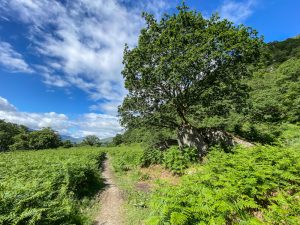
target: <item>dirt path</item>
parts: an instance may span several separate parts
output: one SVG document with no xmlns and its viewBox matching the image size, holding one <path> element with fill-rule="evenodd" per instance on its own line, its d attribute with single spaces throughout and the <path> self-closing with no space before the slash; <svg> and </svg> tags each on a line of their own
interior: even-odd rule
<svg viewBox="0 0 300 225">
<path fill-rule="evenodd" d="M 122 225 L 121 208 L 123 201 L 122 197 L 121 192 L 114 182 L 114 175 L 109 163 L 109 160 L 104 161 L 102 177 L 107 181 L 105 182 L 107 186 L 105 190 L 103 192 L 102 191 L 100 205 L 101 203 L 101 209 L 94 223 L 94 225 Z"/>
</svg>

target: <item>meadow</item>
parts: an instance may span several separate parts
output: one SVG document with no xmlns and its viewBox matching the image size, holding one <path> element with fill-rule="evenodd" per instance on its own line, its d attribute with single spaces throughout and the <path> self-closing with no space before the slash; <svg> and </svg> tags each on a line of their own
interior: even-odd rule
<svg viewBox="0 0 300 225">
<path fill-rule="evenodd" d="M 157 149 L 153 152 L 144 150 L 141 144 L 122 145 L 114 147 L 80 147 L 65 149 L 59 149 L 32 151 L 14 151 L 0 153 L 0 224 L 92 224 L 95 217 L 93 210 L 98 211 L 101 206 L 97 199 L 105 185 L 101 173 L 101 164 L 107 157 L 115 174 L 118 187 L 121 189 L 124 200 L 122 210 L 125 224 L 146 224 L 151 225 L 170 224 L 174 225 L 207 224 L 300 224 L 300 218 L 300 187 L 300 177 L 299 126 L 291 125 L 286 125 L 281 135 L 273 146 L 263 145 L 247 148 L 236 146 L 229 153 L 218 147 L 213 147 L 205 158 L 200 162 L 195 158 L 192 149 L 186 149 L 180 150 L 175 146 L 161 152 L 157 161 Z"/>
<path fill-rule="evenodd" d="M 89 202 L 93 197 L 104 185 L 100 175 L 100 167 L 105 155 L 104 151 L 98 148 L 86 147 L 81 148 L 61 149 L 34 151 L 21 151 L 1 153 L 0 156 L 0 224 L 82 224 L 86 224 L 90 223 L 87 213 L 84 209 L 89 205 Z"/>
</svg>

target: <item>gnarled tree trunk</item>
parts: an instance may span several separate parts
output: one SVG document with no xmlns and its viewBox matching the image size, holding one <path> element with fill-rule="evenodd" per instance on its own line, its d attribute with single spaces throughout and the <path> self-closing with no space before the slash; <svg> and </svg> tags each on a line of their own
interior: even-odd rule
<svg viewBox="0 0 300 225">
<path fill-rule="evenodd" d="M 250 147 L 254 145 L 253 144 L 232 135 L 224 131 L 211 128 L 198 128 L 194 127 L 189 124 L 183 124 L 178 130 L 178 143 L 180 147 L 186 146 L 198 148 L 197 149 L 199 153 L 199 157 L 203 157 L 207 152 L 209 147 L 215 145 L 220 145 L 224 147 L 229 147 L 238 144 L 242 145 L 246 147 Z"/>
<path fill-rule="evenodd" d="M 184 146 L 193 147 L 197 148 L 200 157 L 204 156 L 207 152 L 209 146 L 205 138 L 201 132 L 199 132 L 199 129 L 188 124 L 183 124 L 178 130 L 178 143 L 181 148 Z"/>
</svg>

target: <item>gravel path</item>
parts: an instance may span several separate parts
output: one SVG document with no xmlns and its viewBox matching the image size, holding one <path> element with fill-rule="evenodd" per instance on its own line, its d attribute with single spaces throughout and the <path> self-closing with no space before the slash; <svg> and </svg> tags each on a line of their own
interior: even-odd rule
<svg viewBox="0 0 300 225">
<path fill-rule="evenodd" d="M 103 168 L 104 169 L 102 175 L 106 182 L 105 182 L 107 186 L 105 190 L 103 192 L 102 191 L 100 205 L 101 203 L 101 209 L 94 223 L 94 225 L 122 225 L 121 208 L 123 201 L 122 197 L 121 192 L 115 183 L 114 178 L 113 172 L 110 166 L 109 161 L 110 160 L 106 160 L 104 163 Z"/>
</svg>

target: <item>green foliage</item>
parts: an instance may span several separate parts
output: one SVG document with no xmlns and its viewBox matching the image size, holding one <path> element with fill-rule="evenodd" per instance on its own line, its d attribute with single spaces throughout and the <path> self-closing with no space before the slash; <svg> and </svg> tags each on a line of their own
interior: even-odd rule
<svg viewBox="0 0 300 225">
<path fill-rule="evenodd" d="M 290 124 L 284 124 L 279 128 L 281 129 L 281 133 L 279 137 L 277 139 L 277 144 L 281 146 L 287 146 L 300 149 L 300 125 Z"/>
<path fill-rule="evenodd" d="M 272 68 L 265 70 L 258 71 L 249 83 L 253 89 L 250 94 L 253 107 L 250 113 L 253 121 L 270 123 L 287 122 L 294 123 L 300 120 L 300 58 L 292 58 L 280 64 L 277 68 Z"/>
<path fill-rule="evenodd" d="M 197 150 L 192 148 L 186 148 L 180 149 L 177 147 L 170 147 L 163 155 L 163 162 L 164 166 L 176 174 L 183 174 L 184 170 L 192 163 L 197 161 L 198 157 L 197 152 Z"/>
<path fill-rule="evenodd" d="M 148 147 L 144 149 L 143 154 L 141 161 L 141 165 L 144 166 L 149 166 L 155 164 L 162 164 L 163 162 L 163 151 L 160 150 L 156 148 L 150 147 Z"/>
<path fill-rule="evenodd" d="M 256 31 L 248 27 L 242 26 L 235 26 L 227 20 L 221 20 L 215 15 L 206 20 L 201 14 L 190 10 L 184 5 L 179 8 L 178 14 L 165 15 L 160 21 L 156 21 L 152 15 L 144 14 L 147 25 L 140 33 L 138 45 L 131 50 L 126 47 L 124 53 L 124 68 L 122 72 L 125 80 L 125 86 L 129 92 L 119 110 L 122 124 L 128 127 L 146 124 L 161 127 L 177 128 L 183 123 L 188 123 L 190 117 L 197 117 L 199 123 L 205 119 L 213 116 L 226 117 L 230 111 L 242 111 L 246 103 L 248 89 L 243 80 L 252 74 L 247 65 L 259 59 L 262 41 L 258 36 Z"/>
<path fill-rule="evenodd" d="M 65 148 L 70 148 L 74 146 L 74 145 L 70 140 L 66 140 L 62 142 L 62 147 Z"/>
<path fill-rule="evenodd" d="M 23 132 L 25 133 L 21 133 L 13 137 L 13 144 L 9 146 L 9 149 L 12 150 L 29 150 L 30 148 L 30 144 L 29 146 L 30 140 L 30 135 L 31 134 Z"/>
<path fill-rule="evenodd" d="M 141 190 L 136 187 L 137 182 L 148 180 L 150 178 L 148 174 L 142 173 L 139 170 L 139 166 L 141 163 L 141 159 L 143 155 L 143 151 L 140 145 L 134 144 L 136 145 L 130 145 L 111 148 L 107 148 L 107 152 L 109 155 L 109 159 L 116 173 L 116 177 L 118 186 L 122 191 L 122 195 L 125 199 L 123 206 L 122 204 L 124 224 L 145 224 L 141 221 L 143 221 L 149 213 L 147 205 L 150 199 L 150 194 L 149 190 Z"/>
<path fill-rule="evenodd" d="M 19 151 L 0 154 L 0 224 L 31 224 L 35 225 L 62 224 L 86 224 L 87 219 L 80 209 L 80 200 L 94 195 L 103 185 L 99 172 L 99 166 L 102 161 L 104 156 L 104 152 L 95 149 L 77 148 L 75 149 L 68 149 L 36 151 Z"/>
<path fill-rule="evenodd" d="M 283 62 L 293 57 L 295 58 L 299 58 L 300 56 L 300 40 L 299 36 L 294 38 L 290 38 L 284 41 L 278 42 L 273 42 L 268 44 L 268 46 L 267 51 L 268 51 L 270 55 L 268 60 L 268 64 L 278 64 Z"/>
<path fill-rule="evenodd" d="M 101 142 L 99 138 L 95 135 L 89 135 L 85 137 L 81 143 L 81 145 L 95 146 L 99 146 L 97 147 L 101 146 Z"/>
<path fill-rule="evenodd" d="M 0 151 L 15 150 L 27 150 L 31 149 L 34 150 L 45 149 L 56 148 L 61 145 L 61 140 L 59 134 L 50 128 L 44 128 L 40 130 L 33 131 L 29 131 L 29 129 L 23 125 L 19 125 L 7 122 L 0 120 Z"/>
<path fill-rule="evenodd" d="M 140 143 L 144 141 L 145 137 L 146 134 L 150 132 L 146 127 L 140 126 L 138 127 L 130 128 L 126 130 L 122 136 L 123 142 L 128 145 L 135 143 Z"/>
<path fill-rule="evenodd" d="M 197 224 L 300 224 L 300 200 L 300 149 L 265 146 L 258 146 L 250 149 L 236 148 L 233 153 L 225 153 L 217 149 L 209 153 L 207 163 L 199 167 L 195 173 L 183 176 L 180 184 L 175 186 L 163 186 L 156 191 L 151 201 L 151 207 L 153 216 L 148 220 L 148 224 L 178 224 L 182 225 Z"/>
<path fill-rule="evenodd" d="M 141 165 L 144 166 L 148 166 L 152 164 L 163 164 L 164 166 L 175 174 L 183 174 L 185 170 L 189 166 L 193 163 L 197 162 L 199 158 L 197 150 L 193 148 L 186 148 L 180 149 L 175 146 L 173 146 L 168 149 L 164 151 L 154 148 L 146 148 L 143 153 L 143 155 L 141 159 Z"/>
<path fill-rule="evenodd" d="M 29 135 L 29 148 L 37 150 L 42 149 L 58 148 L 61 144 L 61 140 L 59 134 L 50 128 L 43 128 L 43 129 L 35 131 L 30 132 Z"/>
<path fill-rule="evenodd" d="M 5 120 L 0 120 L 0 151 L 4 151 L 9 149 L 9 146 L 13 144 L 14 142 L 14 136 L 15 136 L 19 134 L 27 132 L 29 130 L 24 126 L 15 124 L 7 122 L 3 121 Z"/>
<path fill-rule="evenodd" d="M 233 130 L 232 131 L 236 134 L 250 141 L 255 142 L 266 144 L 274 144 L 279 136 L 281 132 L 281 128 L 280 125 L 276 124 L 264 123 L 256 123 L 247 121 L 242 123 L 235 125 Z"/>
<path fill-rule="evenodd" d="M 109 154 L 112 158 L 111 162 L 113 167 L 116 172 L 120 173 L 135 169 L 140 165 L 142 161 L 143 151 L 139 145 L 132 145 L 130 146 L 124 146 L 116 148 L 108 148 L 108 150 L 107 150 Z"/>
<path fill-rule="evenodd" d="M 114 146 L 116 146 L 120 145 L 124 142 L 123 137 L 123 135 L 119 134 L 117 134 L 113 139 L 111 144 Z"/>
</svg>

